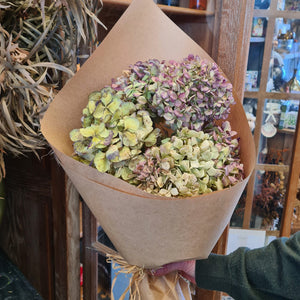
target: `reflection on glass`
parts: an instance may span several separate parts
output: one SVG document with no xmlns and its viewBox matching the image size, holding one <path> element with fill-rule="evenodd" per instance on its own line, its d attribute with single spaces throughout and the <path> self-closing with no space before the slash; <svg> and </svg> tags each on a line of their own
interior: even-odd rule
<svg viewBox="0 0 300 300">
<path fill-rule="evenodd" d="M 300 93 L 300 27 L 300 19 L 292 19 L 276 18 L 275 29 L 269 70 L 269 74 L 267 86 L 267 92 L 275 92 Z"/>
<path fill-rule="evenodd" d="M 281 118 L 279 124 L 279 129 L 288 129 L 295 130 L 297 125 L 298 112 L 299 108 L 299 101 L 293 100 L 289 100 L 283 101 L 282 99 L 281 104 Z"/>
<path fill-rule="evenodd" d="M 244 98 L 243 105 L 245 111 L 249 126 L 252 132 L 252 134 L 255 128 L 256 117 L 257 105 L 257 99 L 251 98 Z"/>
<path fill-rule="evenodd" d="M 292 234 L 298 231 L 300 231 L 300 179 L 299 177 L 297 193 L 295 201 L 294 209 L 292 219 L 291 228 L 291 232 Z"/>
<path fill-rule="evenodd" d="M 300 1 L 298 0 L 278 0 L 277 10 L 284 11 L 282 10 L 296 11 L 300 11 Z"/>
<path fill-rule="evenodd" d="M 286 192 L 285 188 L 287 181 L 288 174 L 286 174 L 282 171 L 267 171 L 259 170 L 256 174 L 256 178 L 253 201 L 251 222 L 250 227 L 254 228 L 270 230 L 279 230 L 285 200 L 285 196 Z"/>
<path fill-rule="evenodd" d="M 297 121 L 299 105 L 299 101 L 293 100 L 278 100 L 269 99 L 265 100 L 261 130 L 261 134 L 258 157 L 258 163 L 265 164 L 281 164 L 288 165 L 291 163 L 292 153 L 292 149 Z"/>
<path fill-rule="evenodd" d="M 270 5 L 270 0 L 255 0 L 254 9 L 269 9 Z"/>
</svg>

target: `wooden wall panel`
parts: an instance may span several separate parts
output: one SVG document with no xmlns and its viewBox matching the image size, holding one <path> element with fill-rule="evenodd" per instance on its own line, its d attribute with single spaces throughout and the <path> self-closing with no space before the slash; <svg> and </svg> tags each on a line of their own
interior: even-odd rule
<svg viewBox="0 0 300 300">
<path fill-rule="evenodd" d="M 83 294 L 84 300 L 97 300 L 98 284 L 98 255 L 96 251 L 92 249 L 92 245 L 97 239 L 97 221 L 87 206 L 83 201 L 82 206 L 82 212 L 83 234 L 82 250 L 83 260 Z"/>
<path fill-rule="evenodd" d="M 49 183 L 50 177 L 45 164 L 42 169 L 38 160 L 31 154 L 28 159 L 9 157 L 6 161 L 7 174 L 5 179 L 6 199 L 6 207 L 0 233 L 0 245 L 14 264 L 18 266 L 20 270 L 41 295 L 44 299 L 54 299 L 54 287 L 53 266 L 51 263 L 54 253 L 52 238 L 52 218 L 51 191 Z"/>
<path fill-rule="evenodd" d="M 33 154 L 19 157 L 7 156 L 6 161 L 7 174 L 5 179 L 6 205 L 3 221 L 0 228 L 0 246 L 8 256 L 45 300 L 64 299 L 80 300 L 80 271 L 79 250 L 80 246 L 79 227 L 79 197 L 77 192 L 69 182 L 67 185 L 67 179 L 63 170 L 48 152 L 42 152 L 40 160 Z"/>
</svg>

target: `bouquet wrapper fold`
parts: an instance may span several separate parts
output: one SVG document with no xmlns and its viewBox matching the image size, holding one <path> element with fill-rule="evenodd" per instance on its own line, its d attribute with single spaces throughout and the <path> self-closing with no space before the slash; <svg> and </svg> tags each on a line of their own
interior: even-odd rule
<svg viewBox="0 0 300 300">
<path fill-rule="evenodd" d="M 76 74 L 62 89 L 48 108 L 41 123 L 42 133 L 52 147 L 62 166 L 118 251 L 129 264 L 150 268 L 176 261 L 201 258 L 206 258 L 209 254 L 228 223 L 244 188 L 254 167 L 255 155 L 253 140 L 241 103 L 236 98 L 236 104 L 232 106 L 229 118 L 233 130 L 237 131 L 240 138 L 241 157 L 245 172 L 245 179 L 229 189 L 189 198 L 168 198 L 149 194 L 123 181 L 108 174 L 104 174 L 71 158 L 74 150 L 68 134 L 72 129 L 81 127 L 82 110 L 87 104 L 89 94 L 111 83 L 112 78 L 120 76 L 123 70 L 138 61 L 144 61 L 152 58 L 179 61 L 191 54 L 198 55 L 202 58 L 212 61 L 208 54 L 169 19 L 155 4 L 152 0 L 134 0 L 101 44 Z"/>
</svg>

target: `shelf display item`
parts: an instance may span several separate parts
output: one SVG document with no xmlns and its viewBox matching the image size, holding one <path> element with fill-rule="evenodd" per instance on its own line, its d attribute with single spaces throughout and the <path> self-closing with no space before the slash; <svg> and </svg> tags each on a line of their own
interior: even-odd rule
<svg viewBox="0 0 300 300">
<path fill-rule="evenodd" d="M 278 47 L 279 49 L 283 49 L 289 51 L 292 49 L 294 41 L 292 33 L 286 33 L 288 34 L 280 35 L 278 38 Z"/>
<path fill-rule="evenodd" d="M 287 109 L 287 105 L 283 102 L 282 104 L 281 102 L 281 112 L 280 119 L 278 127 L 279 129 L 283 129 L 284 128 L 285 118 L 286 113 Z"/>
<path fill-rule="evenodd" d="M 300 11 L 300 5 L 299 1 L 295 0 L 285 0 L 285 3 L 284 10 L 295 11 Z"/>
<path fill-rule="evenodd" d="M 276 18 L 273 46 L 271 54 L 269 75 L 269 79 L 267 83 L 267 92 L 278 91 L 276 92 L 293 93 L 298 93 L 300 89 L 300 85 L 298 77 L 299 59 L 299 44 L 298 40 L 299 32 L 298 28 L 299 24 L 298 20 L 278 18 Z"/>
<path fill-rule="evenodd" d="M 288 52 L 292 50 L 293 45 L 295 37 L 295 33 L 293 30 L 292 24 L 289 19 L 284 19 L 278 18 L 276 24 L 276 30 L 278 30 L 277 35 L 277 40 L 278 44 L 277 46 L 279 50 Z"/>
<path fill-rule="evenodd" d="M 281 111 L 281 107 L 280 103 L 268 102 L 267 101 L 266 106 L 264 112 L 263 110 L 265 118 L 264 123 L 261 128 L 261 132 L 264 137 L 270 138 L 274 136 L 276 134 L 278 125 L 280 120 Z"/>
<path fill-rule="evenodd" d="M 282 100 L 281 103 L 281 112 L 279 124 L 278 128 L 281 129 L 293 129 L 293 131 L 296 127 L 298 115 L 299 105 L 297 101 L 289 100 Z"/>
<path fill-rule="evenodd" d="M 264 24 L 265 18 L 253 18 L 252 30 L 251 35 L 253 37 L 260 37 L 264 36 Z"/>
<path fill-rule="evenodd" d="M 284 89 L 285 82 L 284 80 L 286 72 L 285 73 L 284 65 L 284 61 L 282 57 L 279 53 L 274 50 L 272 50 L 270 63 L 269 72 L 269 79 L 267 85 L 267 90 L 268 92 L 273 91 L 280 91 Z"/>
<path fill-rule="evenodd" d="M 267 171 L 263 172 L 257 172 L 256 186 L 255 190 L 258 192 L 254 195 L 253 204 L 253 212 L 254 216 L 258 216 L 262 218 L 260 225 L 256 224 L 255 228 L 263 228 L 271 230 L 278 230 L 280 225 L 280 219 L 282 214 L 285 198 L 285 176 L 283 172 L 278 172 Z"/>
<path fill-rule="evenodd" d="M 286 113 L 285 120 L 284 124 L 285 128 L 291 129 L 295 130 L 296 129 L 298 113 L 299 112 L 293 111 Z"/>
<path fill-rule="evenodd" d="M 280 103 L 277 103 L 269 102 L 267 103 L 266 104 L 266 108 L 264 111 L 265 115 L 266 113 L 266 117 L 265 121 L 266 123 L 270 123 L 276 126 L 278 125 L 280 118 L 281 111 L 281 107 Z"/>
<path fill-rule="evenodd" d="M 190 0 L 189 3 L 189 8 L 195 9 L 206 10 L 207 6 L 207 0 Z"/>
<path fill-rule="evenodd" d="M 254 132 L 256 120 L 256 115 L 257 103 L 257 99 L 245 98 L 244 97 L 243 106 L 245 112 L 251 132 Z"/>
<path fill-rule="evenodd" d="M 268 9 L 270 6 L 270 0 L 255 0 L 254 7 L 254 9 Z"/>
<path fill-rule="evenodd" d="M 251 131 L 253 132 L 255 128 L 255 124 L 256 118 L 252 113 L 246 112 L 246 114 L 249 126 Z"/>
<path fill-rule="evenodd" d="M 275 126 L 272 123 L 268 122 L 263 125 L 262 124 L 261 131 L 262 135 L 268 138 L 270 138 L 276 135 L 277 130 Z"/>
<path fill-rule="evenodd" d="M 158 4 L 166 5 L 171 6 L 179 6 L 179 0 L 158 0 L 157 3 Z"/>
<path fill-rule="evenodd" d="M 254 71 L 248 70 L 246 72 L 246 79 L 245 86 L 245 90 L 250 91 L 256 89 L 258 86 L 258 71 Z"/>
<path fill-rule="evenodd" d="M 291 79 L 287 82 L 286 87 L 286 92 L 295 92 L 300 93 L 300 83 L 296 76 L 298 71 L 297 69 L 294 69 L 294 73 Z"/>
<path fill-rule="evenodd" d="M 278 0 L 277 9 L 277 10 L 282 11 L 285 9 L 285 0 Z"/>
</svg>

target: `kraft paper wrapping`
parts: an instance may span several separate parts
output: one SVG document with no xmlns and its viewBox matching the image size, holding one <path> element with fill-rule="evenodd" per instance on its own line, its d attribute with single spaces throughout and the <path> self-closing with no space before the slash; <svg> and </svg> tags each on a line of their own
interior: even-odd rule
<svg viewBox="0 0 300 300">
<path fill-rule="evenodd" d="M 155 277 L 149 274 L 145 274 L 144 278 L 142 280 L 139 285 L 139 293 L 135 300 L 145 300 L 143 299 L 152 300 L 158 300 L 156 299 L 165 300 L 192 300 L 190 285 L 190 283 L 188 282 L 176 272 L 172 272 L 164 276 L 159 277 Z"/>
<path fill-rule="evenodd" d="M 53 148 L 62 166 L 97 219 L 119 252 L 130 264 L 145 267 L 156 267 L 171 262 L 196 258 L 206 258 L 209 254 L 228 223 L 241 194 L 254 167 L 255 157 L 253 140 L 242 105 L 238 102 L 232 108 L 229 118 L 233 129 L 237 131 L 240 138 L 241 156 L 245 169 L 245 180 L 229 189 L 200 196 L 183 199 L 177 198 L 173 199 L 149 194 L 113 176 L 102 173 L 71 158 L 74 150 L 68 134 L 72 129 L 81 127 L 82 109 L 87 105 L 89 93 L 98 90 L 111 83 L 112 78 L 120 76 L 123 70 L 139 60 L 144 61 L 151 58 L 180 61 L 191 53 L 212 61 L 208 54 L 179 28 L 154 4 L 153 0 L 134 0 L 102 43 L 74 77 L 69 81 L 54 99 L 41 122 L 43 134 Z"/>
</svg>

